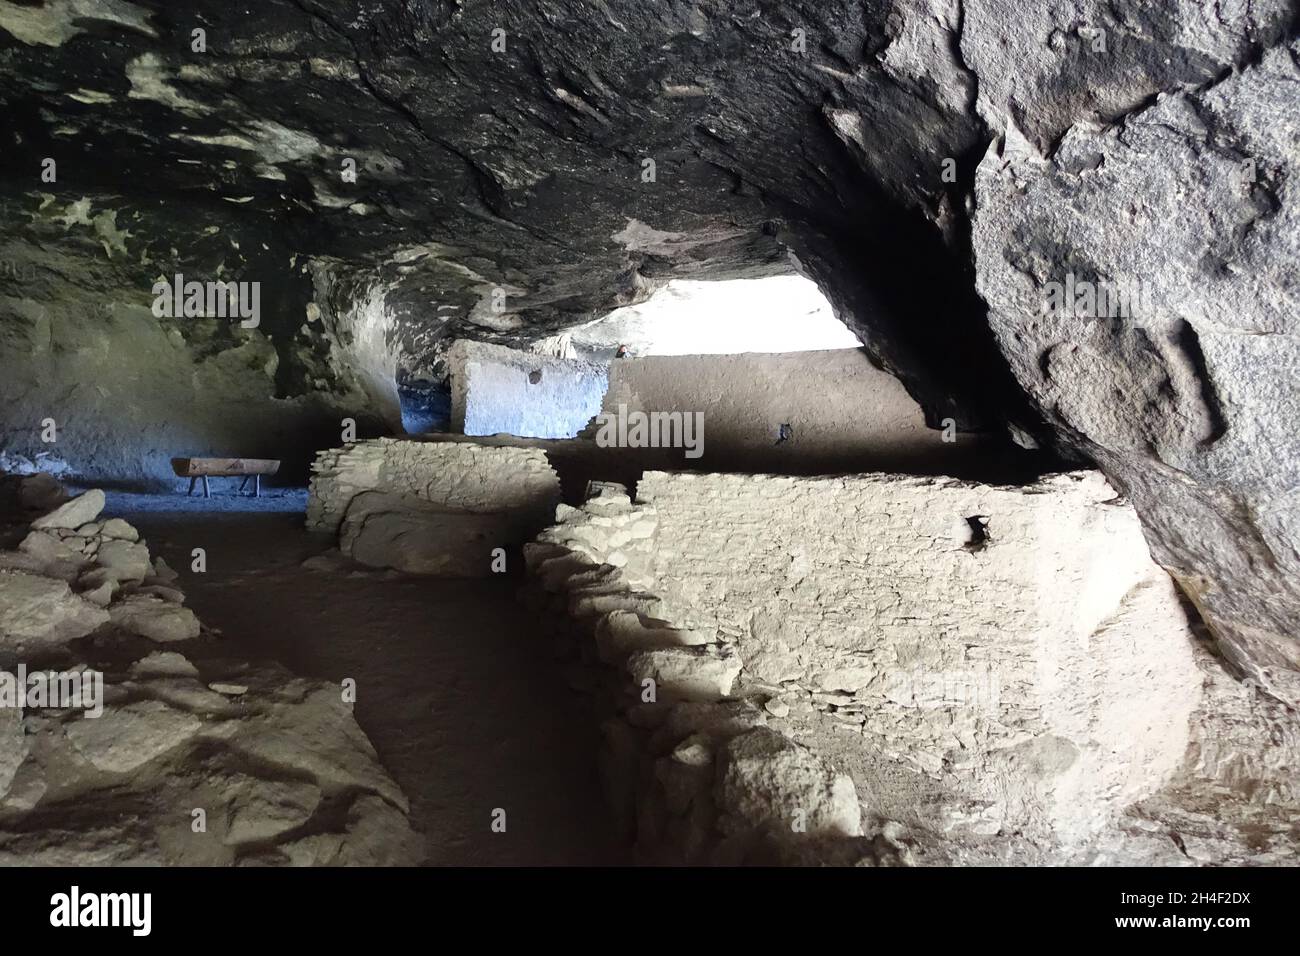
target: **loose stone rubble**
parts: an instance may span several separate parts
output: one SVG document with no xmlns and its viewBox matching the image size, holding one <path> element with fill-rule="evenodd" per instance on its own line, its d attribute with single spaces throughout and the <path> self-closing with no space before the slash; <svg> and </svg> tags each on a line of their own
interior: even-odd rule
<svg viewBox="0 0 1300 956">
<path fill-rule="evenodd" d="M 176 576 L 161 560 L 153 561 L 135 529 L 121 519 L 100 520 L 104 494 L 93 489 L 36 518 L 17 550 L 0 550 L 0 679 L 13 697 L 19 674 L 38 672 L 103 674 L 102 714 L 89 707 L 20 707 L 0 693 L 0 864 L 369 865 L 418 863 L 406 798 L 383 769 L 337 687 L 294 677 L 277 665 L 224 659 L 172 584 Z M 39 488 L 18 499 L 49 504 L 52 498 Z"/>
<path fill-rule="evenodd" d="M 559 507 L 556 524 L 526 548 L 531 600 L 560 614 L 560 649 L 572 662 L 572 682 L 594 695 L 605 731 L 610 792 L 645 860 L 682 862 L 897 860 L 922 863 L 1273 863 L 1298 860 L 1295 835 L 1300 805 L 1288 767 L 1300 758 L 1295 714 L 1227 674 L 1194 633 L 1167 575 L 1152 562 L 1134 514 L 1095 473 L 1063 474 L 1024 488 L 883 475 L 818 478 L 647 473 L 634 504 L 620 486 L 598 485 L 582 508 Z"/>
</svg>

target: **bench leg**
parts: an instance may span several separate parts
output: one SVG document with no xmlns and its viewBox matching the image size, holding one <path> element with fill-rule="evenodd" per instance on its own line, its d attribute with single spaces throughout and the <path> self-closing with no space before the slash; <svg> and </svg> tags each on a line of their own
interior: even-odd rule
<svg viewBox="0 0 1300 956">
<path fill-rule="evenodd" d="M 191 496 L 193 493 L 197 479 L 195 476 L 190 478 L 189 486 L 187 492 L 187 497 Z"/>
<path fill-rule="evenodd" d="M 260 474 L 254 476 L 254 497 L 260 498 Z"/>
<path fill-rule="evenodd" d="M 204 490 L 204 498 L 210 498 L 210 494 L 209 479 L 207 475 L 203 475 L 202 479 Z"/>
</svg>

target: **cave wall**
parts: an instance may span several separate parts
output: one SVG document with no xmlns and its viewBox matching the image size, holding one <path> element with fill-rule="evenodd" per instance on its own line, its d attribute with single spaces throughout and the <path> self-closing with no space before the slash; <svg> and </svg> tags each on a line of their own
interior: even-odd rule
<svg viewBox="0 0 1300 956">
<path fill-rule="evenodd" d="M 1300 203 L 1294 181 L 1300 166 L 1300 106 L 1293 92 L 1300 81 L 1300 44 L 1270 50 L 1259 62 L 1202 89 L 1165 95 L 1109 124 L 1072 126 L 1048 156 L 1012 135 L 985 156 L 977 172 L 974 246 L 980 292 L 989 303 L 991 325 L 1021 384 L 1060 429 L 1101 464 L 1136 504 L 1154 550 L 1215 629 L 1228 662 L 1287 703 L 1300 704 L 1300 440 L 1294 426 L 1300 407 L 1294 372 L 1300 364 L 1300 290 L 1294 278 L 1300 252 Z M 1062 301 L 1067 282 L 1072 284 L 1073 301 Z M 1099 289 L 1112 298 L 1089 303 Z"/>
<path fill-rule="evenodd" d="M 893 376 L 873 366 L 861 349 L 847 349 L 776 354 L 653 356 L 612 361 L 609 385 L 601 406 L 601 413 L 615 420 L 621 414 L 679 411 L 702 416 L 702 453 L 697 460 L 684 460 L 682 451 L 653 456 L 660 466 L 785 472 L 790 470 L 935 469 L 973 452 L 976 438 L 951 434 L 952 442 L 944 442 L 942 431 L 927 429 L 922 410 Z"/>
<path fill-rule="evenodd" d="M 390 430 L 394 411 L 356 370 L 365 369 L 364 339 L 357 334 L 356 308 L 337 318 L 327 296 L 323 310 L 315 301 L 316 283 L 278 242 L 273 251 L 241 217 L 213 212 L 204 243 L 188 246 L 183 256 L 172 246 L 167 216 L 108 197 L 85 197 L 66 203 L 48 194 L 4 206 L 11 215 L 23 209 L 29 221 L 0 239 L 0 399 L 5 411 L 0 427 L 0 450 L 11 464 L 42 457 L 43 465 L 89 482 L 169 487 L 175 479 L 169 463 L 171 457 L 200 455 L 282 458 L 281 480 L 302 481 L 317 449 L 340 443 L 348 417 L 360 436 Z M 256 316 L 160 315 L 155 282 L 174 283 L 177 273 L 186 281 L 257 282 Z"/>
</svg>

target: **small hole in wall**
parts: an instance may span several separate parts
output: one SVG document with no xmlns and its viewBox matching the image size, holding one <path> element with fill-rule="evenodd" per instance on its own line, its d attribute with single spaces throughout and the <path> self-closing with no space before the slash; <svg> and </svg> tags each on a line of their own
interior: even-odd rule
<svg viewBox="0 0 1300 956">
<path fill-rule="evenodd" d="M 969 530 L 967 539 L 963 546 L 967 551 L 974 553 L 983 550 L 987 545 L 990 539 L 988 532 L 988 516 L 975 515 L 964 518 Z"/>
<path fill-rule="evenodd" d="M 528 381 L 533 385 L 540 383 L 542 379 L 542 370 L 532 370 L 528 376 Z"/>
</svg>

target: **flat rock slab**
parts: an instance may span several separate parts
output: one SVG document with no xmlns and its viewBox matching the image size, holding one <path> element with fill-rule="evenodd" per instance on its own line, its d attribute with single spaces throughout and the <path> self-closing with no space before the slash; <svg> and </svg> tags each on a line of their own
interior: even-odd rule
<svg viewBox="0 0 1300 956">
<path fill-rule="evenodd" d="M 198 637 L 201 629 L 199 621 L 192 611 L 174 602 L 147 595 L 132 595 L 109 607 L 109 614 L 113 624 L 126 630 L 160 643 L 190 640 Z"/>
<path fill-rule="evenodd" d="M 0 571 L 0 648 L 32 642 L 47 644 L 61 644 L 87 635 L 109 621 L 109 614 L 103 609 L 73 593 L 65 581 L 17 571 Z"/>
<path fill-rule="evenodd" d="M 494 549 L 514 547 L 524 534 L 517 515 L 444 511 L 416 498 L 367 492 L 356 497 L 349 509 L 340 534 L 340 551 L 359 562 L 374 567 L 394 568 L 408 573 L 454 577 L 477 577 L 490 575 Z"/>
<path fill-rule="evenodd" d="M 33 529 L 76 529 L 89 522 L 93 522 L 103 510 L 105 503 L 105 496 L 102 490 L 92 489 L 62 505 L 53 511 L 32 522 Z"/>
</svg>

